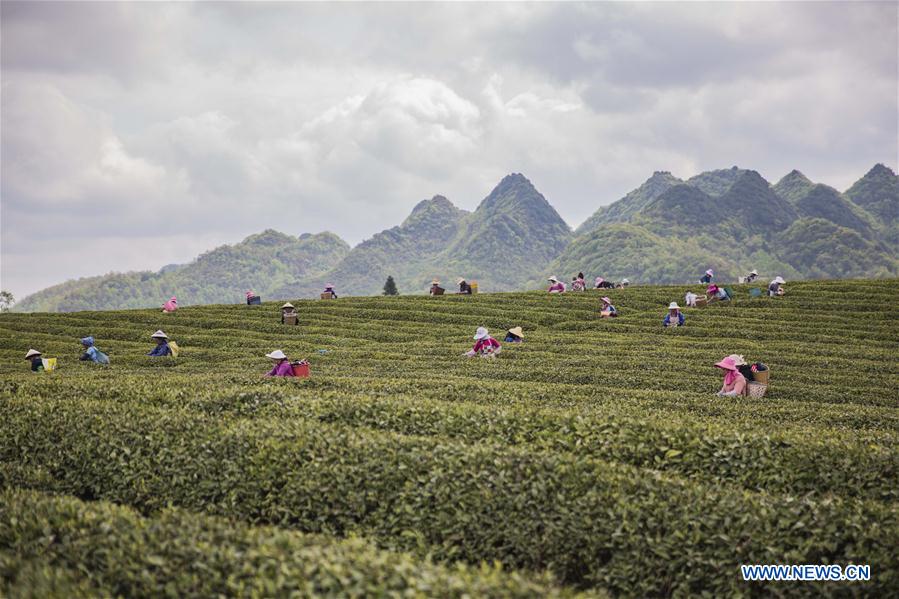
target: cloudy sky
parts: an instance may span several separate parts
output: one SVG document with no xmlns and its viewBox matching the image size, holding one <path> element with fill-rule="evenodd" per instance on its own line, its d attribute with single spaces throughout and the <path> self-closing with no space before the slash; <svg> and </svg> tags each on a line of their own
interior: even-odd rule
<svg viewBox="0 0 899 599">
<path fill-rule="evenodd" d="M 878 161 L 897 168 L 897 3 L 661 3 L 519 4 L 59 3 L 2 1 L 2 208 L 2 287 L 20 296 L 66 279 L 120 270 L 155 269 L 269 227 L 293 234 L 331 230 L 353 244 L 401 221 L 419 200 L 439 193 L 470 210 L 509 172 L 524 172 L 573 227 L 661 169 L 685 178 L 700 171 L 737 165 L 754 169 L 773 182 L 793 168 L 843 190 Z"/>
</svg>

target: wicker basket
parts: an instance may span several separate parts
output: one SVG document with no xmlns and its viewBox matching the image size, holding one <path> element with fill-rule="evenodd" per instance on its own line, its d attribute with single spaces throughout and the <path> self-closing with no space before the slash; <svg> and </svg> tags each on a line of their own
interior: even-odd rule
<svg viewBox="0 0 899 599">
<path fill-rule="evenodd" d="M 752 382 L 759 383 L 765 385 L 769 384 L 769 376 L 770 370 L 766 370 L 762 371 L 757 371 L 752 373 L 753 378 Z"/>
<path fill-rule="evenodd" d="M 699 308 L 706 307 L 708 303 L 707 299 L 703 297 L 704 298 L 698 298 L 695 303 L 695 307 Z"/>
<path fill-rule="evenodd" d="M 748 397 L 759 399 L 765 395 L 768 385 L 754 382 L 748 383 L 747 392 Z"/>
</svg>

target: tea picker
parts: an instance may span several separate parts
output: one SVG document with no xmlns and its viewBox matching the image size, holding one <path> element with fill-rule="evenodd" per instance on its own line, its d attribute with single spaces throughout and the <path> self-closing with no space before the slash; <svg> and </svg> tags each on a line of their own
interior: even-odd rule
<svg viewBox="0 0 899 599">
<path fill-rule="evenodd" d="M 100 364 L 109 364 L 109 359 L 107 355 L 99 350 L 95 345 L 94 337 L 88 336 L 79 340 L 85 351 L 79 359 L 81 361 L 89 361 Z"/>
<path fill-rule="evenodd" d="M 176 297 L 172 296 L 163 306 L 163 313 L 172 313 L 176 311 L 178 307 Z"/>
<path fill-rule="evenodd" d="M 466 294 L 470 295 L 473 294 L 473 287 L 463 278 L 461 277 L 457 279 L 457 284 L 459 285 L 459 289 L 458 294 Z"/>
<path fill-rule="evenodd" d="M 464 355 L 470 357 L 474 357 L 478 356 L 486 358 L 495 358 L 501 351 L 501 347 L 500 343 L 490 336 L 487 328 L 483 327 L 478 327 L 474 336 L 475 343 L 471 350 Z"/>
<path fill-rule="evenodd" d="M 177 357 L 179 350 L 178 345 L 173 341 L 170 342 L 168 337 L 162 330 L 158 330 L 152 334 L 151 338 L 156 342 L 156 346 L 146 355 L 153 357 L 163 357 L 168 356 Z"/>
<path fill-rule="evenodd" d="M 40 351 L 30 348 L 26 354 L 25 359 L 31 362 L 31 372 L 42 372 L 55 370 L 56 366 L 56 358 L 43 358 Z"/>
<path fill-rule="evenodd" d="M 700 283 L 710 285 L 714 274 L 713 269 L 708 269 L 703 276 L 699 280 Z"/>
<path fill-rule="evenodd" d="M 784 295 L 785 291 L 784 287 L 785 281 L 781 276 L 777 276 L 776 278 L 771 281 L 768 287 L 768 293 L 769 297 L 773 297 L 780 296 Z"/>
<path fill-rule="evenodd" d="M 437 296 L 444 295 L 445 289 L 440 286 L 440 281 L 436 278 L 432 280 L 430 289 L 429 290 L 429 295 L 433 296 Z"/>
<path fill-rule="evenodd" d="M 558 280 L 556 276 L 551 276 L 548 280 L 551 284 L 547 291 L 552 294 L 559 293 L 565 293 L 566 289 L 565 284 Z"/>
<path fill-rule="evenodd" d="M 271 377 L 289 377 L 308 378 L 310 375 L 309 361 L 303 360 L 291 362 L 283 351 L 279 349 L 265 355 L 273 362 L 273 368 L 264 376 Z"/>
<path fill-rule="evenodd" d="M 685 315 L 680 310 L 679 305 L 675 302 L 670 302 L 667 313 L 663 320 L 663 326 L 667 328 L 670 327 L 677 327 L 685 325 Z"/>
<path fill-rule="evenodd" d="M 334 283 L 327 283 L 324 290 L 319 297 L 322 299 L 337 299 L 338 297 L 334 288 Z"/>
<path fill-rule="evenodd" d="M 261 305 L 261 297 L 252 290 L 246 290 L 246 305 Z"/>
<path fill-rule="evenodd" d="M 298 325 L 298 314 L 295 307 L 291 303 L 287 302 L 281 308 L 281 324 L 292 325 Z"/>
<path fill-rule="evenodd" d="M 523 330 L 521 326 L 517 326 L 507 330 L 507 334 L 503 342 L 512 343 L 523 343 L 524 337 Z"/>
<path fill-rule="evenodd" d="M 602 297 L 601 300 L 603 305 L 600 313 L 600 317 L 604 318 L 608 318 L 617 317 L 618 313 L 616 307 L 612 303 L 610 297 Z"/>
</svg>

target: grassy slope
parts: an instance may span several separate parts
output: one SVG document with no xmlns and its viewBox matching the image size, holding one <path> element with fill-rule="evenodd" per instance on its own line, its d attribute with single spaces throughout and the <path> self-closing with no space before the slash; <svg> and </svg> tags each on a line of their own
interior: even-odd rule
<svg viewBox="0 0 899 599">
<path fill-rule="evenodd" d="M 727 595 L 747 588 L 735 579 L 741 562 L 870 562 L 881 589 L 899 578 L 895 554 L 883 549 L 896 539 L 899 484 L 899 387 L 897 280 L 860 282 L 830 281 L 791 284 L 786 298 L 750 300 L 741 286 L 737 302 L 688 313 L 685 328 L 665 332 L 659 323 L 669 300 L 682 300 L 683 287 L 641 287 L 609 291 L 623 316 L 611 322 L 595 319 L 599 295 L 523 293 L 459 297 L 348 298 L 330 302 L 298 302 L 303 326 L 281 327 L 276 305 L 188 307 L 171 316 L 152 311 L 58 314 L 7 314 L 0 317 L 0 400 L 5 403 L 0 429 L 30 432 L 0 441 L 3 484 L 110 500 L 150 512 L 170 502 L 188 509 L 321 534 L 363 533 L 385 549 L 430 554 L 441 560 L 502 560 L 512 567 L 551 571 L 566 583 L 630 594 L 713 591 Z M 289 497 L 279 491 L 278 473 L 260 474 L 234 456 L 204 463 L 189 475 L 199 485 L 221 466 L 256 481 L 246 497 L 211 501 L 152 474 L 170 465 L 159 448 L 184 446 L 191 456 L 235 435 L 267 461 L 285 459 L 286 446 L 301 445 L 324 462 L 333 457 L 335 470 L 305 472 L 316 484 Z M 711 364 L 731 352 L 772 366 L 772 387 L 763 400 L 715 398 L 720 379 Z M 492 362 L 460 358 L 479 324 L 498 332 L 513 325 L 523 325 L 528 341 Z M 313 380 L 263 380 L 267 351 L 279 347 L 293 357 L 311 357 Z M 149 333 L 161 327 L 182 346 L 184 355 L 175 361 L 146 359 Z M 108 369 L 77 362 L 77 337 L 92 333 L 114 362 Z M 61 360 L 60 371 L 35 377 L 20 357 L 32 345 Z M 116 442 L 153 457 L 147 464 L 105 462 Z M 458 479 L 481 494 L 443 505 L 440 493 Z M 374 472 L 365 448 L 379 448 L 372 464 L 396 460 L 410 471 Z M 540 484 L 523 489 L 505 477 L 523 467 Z M 533 506 L 499 501 L 506 484 L 513 498 L 536 492 Z M 809 594 L 847 591 L 844 585 L 790 587 Z M 304 506 L 317 499 L 319 506 L 304 516 Z M 266 439 L 291 440 L 282 449 Z M 468 467 L 484 474 L 469 480 Z M 264 508 L 253 503 L 269 492 Z"/>
</svg>

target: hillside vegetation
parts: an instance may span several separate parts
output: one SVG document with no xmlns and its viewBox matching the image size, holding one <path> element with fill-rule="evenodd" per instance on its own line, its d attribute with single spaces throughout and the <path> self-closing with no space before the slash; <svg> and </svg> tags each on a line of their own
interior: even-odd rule
<svg viewBox="0 0 899 599">
<path fill-rule="evenodd" d="M 299 239 L 269 231 L 202 255 L 188 265 L 168 267 L 157 273 L 116 274 L 65 283 L 27 297 L 16 308 L 21 311 L 60 311 L 158 306 L 174 293 L 185 304 L 239 302 L 249 286 L 267 298 L 314 297 L 331 281 L 342 295 L 379 295 L 388 275 L 393 277 L 401 294 L 424 294 L 435 276 L 451 289 L 459 276 L 478 281 L 482 291 L 530 290 L 542 284 L 551 273 L 568 281 L 576 273 L 650 283 L 681 283 L 694 280 L 710 266 L 722 280 L 733 281 L 755 268 L 764 276 L 782 275 L 790 278 L 899 277 L 899 179 L 889 168 L 878 164 L 844 193 L 811 181 L 795 169 L 772 186 L 758 172 L 736 167 L 705 172 L 683 181 L 667 172 L 658 172 L 622 199 L 598 210 L 573 233 L 551 204 L 522 173 L 505 176 L 472 213 L 459 209 L 441 195 L 418 203 L 403 224 L 380 232 L 351 249 L 333 234 L 303 235 Z"/>
<path fill-rule="evenodd" d="M 280 326 L 277 304 L 188 307 L 168 316 L 152 311 L 0 314 L 0 593 L 9 596 L 311 594 L 350 595 L 435 593 L 450 596 L 540 596 L 583 592 L 629 596 L 854 595 L 887 596 L 899 588 L 899 397 L 898 279 L 875 281 L 821 281 L 790 284 L 786 297 L 750 299 L 739 285 L 735 302 L 687 312 L 687 326 L 667 331 L 660 324 L 668 302 L 682 299 L 687 287 L 633 287 L 609 292 L 622 317 L 597 320 L 598 294 L 517 293 L 435 297 L 345 298 L 332 301 L 297 301 L 301 326 Z M 739 564 L 870 564 L 873 580 L 865 583 L 743 583 Z M 732 352 L 771 366 L 771 386 L 763 399 L 715 397 L 721 378 L 713 363 Z M 462 358 L 477 325 L 497 334 L 516 324 L 524 328 L 526 340 L 492 360 Z M 312 379 L 265 380 L 266 353 L 276 348 L 311 361 Z M 160 327 L 182 346 L 180 358 L 148 359 L 149 335 Z M 78 338 L 91 333 L 113 360 L 108 368 L 78 361 Z M 53 373 L 31 374 L 22 358 L 30 346 L 61 361 Z"/>
</svg>

